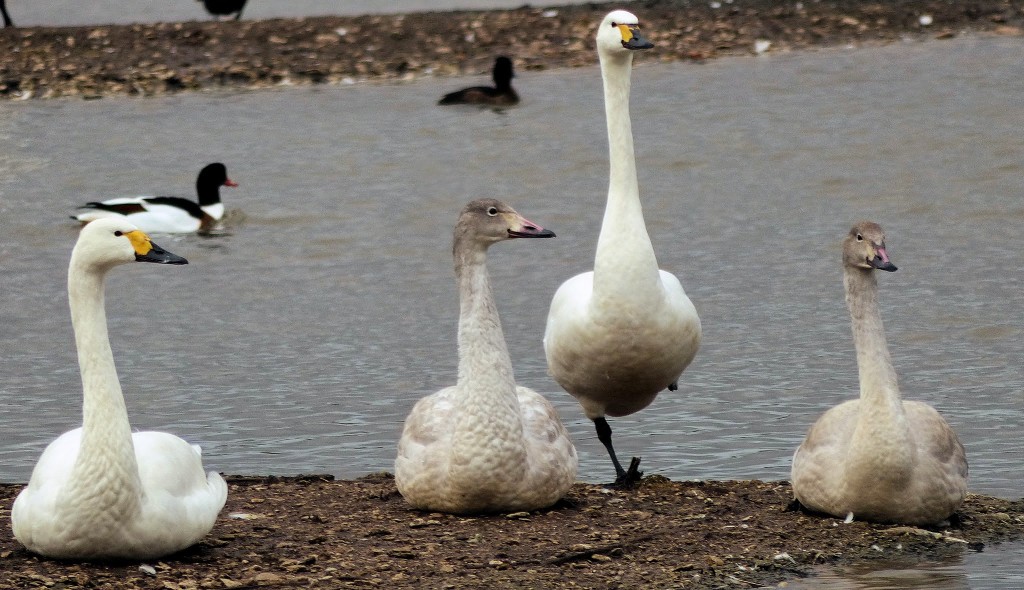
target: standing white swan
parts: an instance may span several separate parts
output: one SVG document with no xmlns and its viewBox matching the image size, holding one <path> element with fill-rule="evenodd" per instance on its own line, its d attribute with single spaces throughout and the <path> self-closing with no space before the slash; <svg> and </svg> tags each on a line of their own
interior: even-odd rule
<svg viewBox="0 0 1024 590">
<path fill-rule="evenodd" d="M 627 474 L 616 457 L 611 440 L 611 430 L 604 416 L 625 416 L 644 409 L 665 387 L 675 391 L 678 378 L 695 357 L 701 341 L 701 322 L 677 277 L 659 268 L 645 224 L 639 196 L 629 111 L 630 79 L 633 50 L 654 47 L 639 35 L 637 17 L 619 9 L 605 16 L 596 36 L 603 79 L 610 154 L 609 190 L 593 270 L 576 276 L 561 284 L 551 303 L 544 340 L 549 370 L 558 383 L 579 401 L 587 417 L 594 421 L 599 440 L 605 445 L 616 470 L 617 482 L 628 484 L 640 478 L 635 458 Z"/>
<path fill-rule="evenodd" d="M 413 508 L 455 513 L 533 510 L 548 507 L 564 496 L 574 482 L 578 467 L 577 454 L 553 406 L 544 397 L 525 387 L 517 386 L 486 269 L 486 251 L 491 244 L 511 238 L 554 238 L 554 233 L 531 223 L 506 204 L 491 198 L 470 202 L 461 213 L 455 229 L 453 250 L 460 300 L 460 314 L 458 331 L 459 363 L 457 384 L 419 400 L 406 419 L 395 463 L 397 488 Z"/>
<path fill-rule="evenodd" d="M 915 401 L 902 401 L 888 349 L 878 305 L 877 284 L 874 270 L 895 271 L 896 267 L 888 260 L 882 228 L 873 222 L 860 222 L 851 229 L 843 244 L 844 282 L 859 370 L 860 397 L 831 408 L 816 421 L 794 455 L 791 475 L 795 498 L 807 509 L 842 517 L 880 522 L 925 525 L 943 522 L 961 505 L 967 492 L 968 467 L 963 446 L 948 423 L 930 405 Z"/>
<path fill-rule="evenodd" d="M 186 265 L 186 260 L 159 248 L 141 231 L 124 219 L 101 219 L 84 226 L 72 253 L 68 276 L 68 292 L 83 387 L 83 426 L 60 436 L 47 447 L 33 471 L 29 484 L 16 498 L 11 512 L 13 535 L 31 551 L 48 557 L 74 559 L 154 559 L 192 546 L 210 531 L 227 496 L 227 484 L 217 472 L 204 472 L 199 449 L 173 435 L 161 432 L 132 432 L 109 343 L 104 300 L 105 274 L 116 265 L 137 261 Z"/>
</svg>

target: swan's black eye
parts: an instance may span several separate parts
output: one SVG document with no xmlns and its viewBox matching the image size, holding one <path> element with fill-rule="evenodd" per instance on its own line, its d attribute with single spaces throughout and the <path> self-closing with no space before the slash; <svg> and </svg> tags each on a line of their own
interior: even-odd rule
<svg viewBox="0 0 1024 590">
<path fill-rule="evenodd" d="M 492 206 L 492 207 L 488 208 L 487 213 L 490 216 L 495 216 L 499 213 L 497 208 Z"/>
<path fill-rule="evenodd" d="M 617 28 L 618 26 L 618 24 L 614 22 L 612 22 L 611 25 L 613 28 Z"/>
<path fill-rule="evenodd" d="M 858 233 L 856 236 L 856 239 L 858 242 L 863 241 L 863 237 L 862 235 Z"/>
<path fill-rule="evenodd" d="M 117 229 L 114 233 L 114 235 L 119 237 L 124 235 L 122 231 L 118 230 Z"/>
</svg>

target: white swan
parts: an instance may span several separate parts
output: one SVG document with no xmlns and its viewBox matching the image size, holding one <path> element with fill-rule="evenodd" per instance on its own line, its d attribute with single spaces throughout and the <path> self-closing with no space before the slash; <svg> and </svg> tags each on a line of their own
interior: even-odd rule
<svg viewBox="0 0 1024 590">
<path fill-rule="evenodd" d="M 611 430 L 604 416 L 626 416 L 647 407 L 663 388 L 675 389 L 677 379 L 694 358 L 701 342 L 701 324 L 696 311 L 676 276 L 659 269 L 643 217 L 637 181 L 629 111 L 630 77 L 633 50 L 654 46 L 639 35 L 637 17 L 619 9 L 607 15 L 598 29 L 597 44 L 603 76 L 610 158 L 609 190 L 593 270 L 576 276 L 561 284 L 551 303 L 544 340 L 549 370 L 558 383 L 579 401 L 587 417 L 594 421 L 598 436 L 606 448 L 615 467 L 618 482 L 628 483 L 639 478 L 635 458 L 628 475 L 617 460 L 611 441 Z"/>
<path fill-rule="evenodd" d="M 239 185 L 228 177 L 225 165 L 221 163 L 210 163 L 199 172 L 196 182 L 197 202 L 180 197 L 162 196 L 122 197 L 86 203 L 72 218 L 84 223 L 104 218 L 125 218 L 145 233 L 180 233 L 207 232 L 215 228 L 217 223 L 224 218 L 225 210 L 220 197 L 220 186 L 235 187 Z"/>
<path fill-rule="evenodd" d="M 842 517 L 881 522 L 925 525 L 943 522 L 962 504 L 967 490 L 968 467 L 963 446 L 948 423 L 930 405 L 915 401 L 902 401 L 888 349 L 878 305 L 875 270 L 896 271 L 886 252 L 882 228 L 873 222 L 860 222 L 851 229 L 843 244 L 844 281 L 859 369 L 860 398 L 842 403 L 820 416 L 794 454 L 791 477 L 795 497 L 805 508 Z"/>
<path fill-rule="evenodd" d="M 554 234 L 526 220 L 509 206 L 495 199 L 471 201 L 462 211 L 455 229 L 454 258 L 460 297 L 459 342 L 459 366 L 457 384 L 419 400 L 406 419 L 395 463 L 397 488 L 413 508 L 455 513 L 533 510 L 550 506 L 563 496 L 575 481 L 578 465 L 577 454 L 553 406 L 545 398 L 528 388 L 517 386 L 493 296 L 486 267 L 486 251 L 491 244 L 511 238 L 552 238 Z"/>
<path fill-rule="evenodd" d="M 107 272 L 116 265 L 136 261 L 186 265 L 186 260 L 159 248 L 142 232 L 123 219 L 98 220 L 84 227 L 73 250 L 68 275 L 68 291 L 83 386 L 83 426 L 60 436 L 47 447 L 35 467 L 28 485 L 16 498 L 11 512 L 13 535 L 31 551 L 48 557 L 78 559 L 149 559 L 176 552 L 198 542 L 211 529 L 228 493 L 226 483 L 217 472 L 204 472 L 199 449 L 170 434 L 161 432 L 132 432 L 110 347 L 104 305 L 104 281 Z"/>
</svg>

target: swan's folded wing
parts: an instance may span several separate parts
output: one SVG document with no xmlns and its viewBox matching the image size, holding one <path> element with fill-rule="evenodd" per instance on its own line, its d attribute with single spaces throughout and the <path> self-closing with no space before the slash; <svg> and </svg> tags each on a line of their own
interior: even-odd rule
<svg viewBox="0 0 1024 590">
<path fill-rule="evenodd" d="M 792 460 L 791 479 L 796 496 L 809 507 L 820 509 L 822 505 L 833 502 L 841 475 L 839 466 L 843 463 L 857 420 L 858 400 L 850 400 L 828 410 L 811 426 L 805 438 L 795 452 Z"/>
<path fill-rule="evenodd" d="M 144 489 L 148 491 L 158 490 L 171 496 L 183 498 L 196 494 L 216 498 L 220 496 L 221 486 L 217 480 L 223 481 L 219 475 L 213 477 L 204 469 L 201 454 L 197 447 L 170 433 L 149 431 L 133 433 L 133 442 L 139 469 L 139 473 Z"/>
<path fill-rule="evenodd" d="M 524 490 L 524 494 L 537 497 L 531 501 L 538 505 L 549 505 L 564 496 L 576 479 L 578 471 L 578 459 L 576 450 L 554 406 L 544 397 L 532 390 L 519 386 L 517 390 L 529 460 L 529 473 L 524 481 L 530 489 Z"/>
<path fill-rule="evenodd" d="M 81 436 L 81 427 L 63 434 L 47 446 L 33 470 L 29 483 L 16 498 L 11 510 L 12 527 L 16 538 L 27 544 L 32 544 L 38 529 L 47 532 L 54 523 L 54 517 L 60 492 L 64 489 L 78 454 Z"/>
<path fill-rule="evenodd" d="M 415 404 L 405 421 L 398 449 L 398 458 L 420 462 L 425 460 L 429 448 L 435 445 L 440 445 L 444 448 L 448 448 L 452 425 L 452 416 L 455 408 L 452 398 L 455 386 L 444 389 L 421 399 Z"/>
<path fill-rule="evenodd" d="M 568 441 L 568 434 L 556 409 L 545 397 L 526 387 L 518 386 L 517 393 L 522 416 L 524 435 L 530 441 L 541 441 L 551 445 L 562 440 Z"/>
<path fill-rule="evenodd" d="M 924 402 L 906 401 L 904 407 L 918 442 L 918 450 L 939 465 L 950 477 L 966 479 L 968 475 L 968 464 L 964 447 L 953 429 L 937 410 Z"/>
</svg>

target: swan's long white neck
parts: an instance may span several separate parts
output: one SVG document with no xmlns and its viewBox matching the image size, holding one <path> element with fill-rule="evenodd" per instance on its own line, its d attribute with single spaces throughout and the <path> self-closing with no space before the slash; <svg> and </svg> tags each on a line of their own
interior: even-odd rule
<svg viewBox="0 0 1024 590">
<path fill-rule="evenodd" d="M 139 494 L 141 487 L 128 417 L 109 341 L 104 300 L 104 282 L 106 269 L 91 267 L 72 259 L 68 277 L 69 301 L 78 354 L 83 390 L 83 422 L 80 450 L 72 472 L 70 490 L 80 490 L 116 490 L 115 495 L 99 494 L 91 499 L 99 510 L 116 508 L 125 517 L 138 508 Z M 117 480 L 118 486 L 109 486 L 111 480 Z"/>
<path fill-rule="evenodd" d="M 485 402 L 489 405 L 496 403 L 516 407 L 514 374 L 493 295 L 486 266 L 486 250 L 469 247 L 459 253 L 460 262 L 456 267 L 460 297 L 460 315 L 458 333 L 459 359 L 458 382 L 460 386 L 470 385 L 478 392 L 477 399 L 486 396 L 493 398 Z"/>
<path fill-rule="evenodd" d="M 610 169 L 608 198 L 597 248 L 594 271 L 595 297 L 605 294 L 652 292 L 661 287 L 656 257 L 645 224 L 639 194 L 629 107 L 631 78 L 632 52 L 600 52 L 608 133 Z"/>
<path fill-rule="evenodd" d="M 851 315 L 852 329 L 858 362 L 861 393 L 861 398 L 875 404 L 885 401 L 898 405 L 901 400 L 896 375 L 888 349 L 881 315 L 879 310 L 877 281 L 874 272 L 850 268 L 844 272 L 844 284 L 846 291 L 846 302 Z"/>
<path fill-rule="evenodd" d="M 851 453 L 855 454 L 863 450 L 862 460 L 873 465 L 878 477 L 903 477 L 905 473 L 902 468 L 910 464 L 908 453 L 913 453 L 912 437 L 903 407 L 895 371 L 888 348 L 878 303 L 878 289 L 874 271 L 845 267 L 844 274 L 846 301 L 851 315 L 853 335 L 859 371 L 860 391 L 859 417 Z M 858 445 L 858 441 L 865 441 L 863 449 Z M 887 469 L 878 466 L 883 463 Z"/>
<path fill-rule="evenodd" d="M 460 296 L 460 315 L 458 332 L 459 362 L 457 387 L 460 392 L 459 417 L 454 426 L 452 452 L 454 462 L 469 463 L 479 460 L 487 453 L 479 453 L 480 440 L 487 440 L 489 445 L 522 455 L 519 465 L 526 465 L 526 455 L 521 443 L 523 432 L 513 370 L 493 295 L 486 266 L 486 248 L 468 241 L 456 244 L 456 271 Z M 509 485 L 519 479 L 520 474 L 510 472 L 502 475 L 508 478 L 508 482 L 494 482 L 497 487 Z M 479 488 L 481 483 L 466 482 L 469 488 Z M 482 437 L 480 429 L 487 429 Z"/>
</svg>

